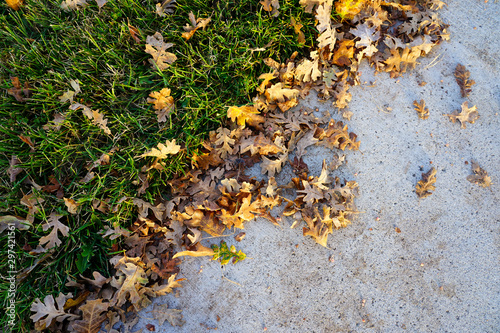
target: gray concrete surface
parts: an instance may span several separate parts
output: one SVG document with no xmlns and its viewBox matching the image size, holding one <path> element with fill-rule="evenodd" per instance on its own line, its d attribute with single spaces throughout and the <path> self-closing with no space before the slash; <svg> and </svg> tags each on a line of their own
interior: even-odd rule
<svg viewBox="0 0 500 333">
<path fill-rule="evenodd" d="M 281 229 L 263 219 L 247 223 L 246 238 L 238 245 L 251 259 L 223 268 L 216 262 L 203 258 L 183 258 L 180 277 L 187 278 L 178 298 L 171 295 L 154 301 L 183 310 L 186 325 L 174 328 L 167 323 L 160 327 L 144 310 L 137 328 L 154 323 L 157 332 L 205 332 L 212 328 L 222 332 L 500 332 L 500 277 L 499 252 L 500 196 L 498 191 L 500 180 L 500 3 L 477 1 L 450 1 L 441 14 L 450 25 L 451 40 L 437 47 L 415 70 L 396 80 L 385 74 L 374 75 L 368 66 L 361 67 L 361 80 L 369 83 L 353 88 L 350 109 L 354 114 L 348 125 L 361 141 L 361 152 L 347 152 L 348 163 L 339 174 L 360 183 L 360 196 L 355 200 L 360 214 L 349 227 L 330 235 L 327 249 L 302 236 L 302 228 L 290 229 L 291 221 L 283 220 Z M 458 62 L 465 65 L 476 82 L 468 99 L 479 110 L 480 120 L 462 129 L 442 115 L 458 109 L 464 100 L 452 74 Z M 419 200 L 414 192 L 415 185 L 421 176 L 420 166 L 426 171 L 432 166 L 437 169 L 436 191 L 430 197 Z M 472 167 L 464 163 L 475 159 L 490 175 L 494 184 L 488 190 L 466 181 Z M 330 152 L 312 146 L 305 159 L 313 175 L 319 175 L 323 158 L 329 159 Z M 430 111 L 429 119 L 420 121 L 412 105 L 413 101 L 424 99 Z M 312 94 L 302 105 L 331 110 L 330 103 L 319 102 Z M 291 172 L 288 165 L 281 177 Z M 232 237 L 227 237 L 228 243 L 235 243 Z M 437 65 L 430 66 L 436 57 Z M 375 87 L 367 86 L 375 81 Z"/>
</svg>

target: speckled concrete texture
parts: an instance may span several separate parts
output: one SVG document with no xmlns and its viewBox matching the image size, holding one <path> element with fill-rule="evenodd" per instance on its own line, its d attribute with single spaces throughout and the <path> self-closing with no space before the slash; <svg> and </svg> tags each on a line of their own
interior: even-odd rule
<svg viewBox="0 0 500 333">
<path fill-rule="evenodd" d="M 179 289 L 180 297 L 168 296 L 154 300 L 183 310 L 185 326 L 175 328 L 166 323 L 162 327 L 146 313 L 150 308 L 140 313 L 142 318 L 136 329 L 154 323 L 157 332 L 208 332 L 210 328 L 224 332 L 498 332 L 500 328 L 500 266 L 499 257 L 500 194 L 500 3 L 473 0 L 451 1 L 440 13 L 450 25 L 451 40 L 439 46 L 412 71 L 397 79 L 390 79 L 387 74 L 375 74 L 366 64 L 360 68 L 362 85 L 353 88 L 350 109 L 354 114 L 348 124 L 349 130 L 357 133 L 361 144 L 360 152 L 347 152 L 347 164 L 331 174 L 359 182 L 360 194 L 356 201 L 359 214 L 352 225 L 329 236 L 327 249 L 302 236 L 301 227 L 290 229 L 291 221 L 283 219 L 279 228 L 264 220 L 249 221 L 244 241 L 236 244 L 251 258 L 239 263 L 222 268 L 219 263 L 205 258 L 184 258 L 181 267 L 184 287 Z M 480 116 L 479 120 L 463 129 L 442 115 L 457 110 L 465 99 L 477 106 Z M 422 174 L 433 166 L 437 169 L 436 189 L 431 196 L 419 200 L 413 190 Z M 476 82 L 468 99 L 461 98 L 453 73 L 458 62 L 465 65 Z M 331 151 L 312 146 L 304 159 L 313 175 L 319 175 L 323 159 L 331 160 Z M 494 184 L 486 189 L 465 180 L 471 173 L 470 160 L 476 160 L 490 175 Z M 424 99 L 430 111 L 429 120 L 420 120 L 413 108 L 413 101 Z M 300 105 L 333 111 L 328 102 L 321 102 L 313 94 Z M 287 165 L 279 179 L 290 177 L 292 170 Z M 236 243 L 232 237 L 226 237 L 228 244 Z M 249 170 L 260 177 L 258 170 Z"/>
</svg>

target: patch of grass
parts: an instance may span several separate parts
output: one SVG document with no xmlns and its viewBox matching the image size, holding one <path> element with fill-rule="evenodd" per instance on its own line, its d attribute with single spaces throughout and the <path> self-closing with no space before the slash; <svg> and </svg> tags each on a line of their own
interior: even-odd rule
<svg viewBox="0 0 500 333">
<path fill-rule="evenodd" d="M 64 285 L 69 277 L 76 278 L 81 274 L 89 278 L 94 270 L 108 277 L 112 268 L 108 261 L 116 241 L 104 239 L 99 231 L 115 222 L 126 227 L 136 219 L 135 208 L 127 201 L 122 203 L 114 213 L 105 214 L 92 208 L 92 199 L 110 199 L 110 205 L 124 197 L 136 197 L 140 170 L 145 162 L 137 157 L 158 143 L 174 138 L 187 148 L 187 153 L 167 161 L 167 170 L 155 172 L 144 198 L 149 201 L 168 196 L 167 180 L 190 167 L 190 156 L 196 151 L 207 134 L 225 121 L 227 106 L 251 103 L 259 74 L 270 71 L 262 60 L 267 57 L 283 61 L 296 51 L 307 55 L 314 38 L 314 24 L 312 16 L 303 12 L 297 0 L 281 1 L 280 17 L 270 17 L 255 0 L 205 0 L 179 1 L 174 13 L 162 18 L 155 15 L 155 1 L 111 1 L 99 10 L 95 3 L 78 11 L 61 11 L 59 1 L 31 1 L 19 11 L 14 12 L 2 2 L 0 6 L 0 140 L 0 211 L 2 215 L 27 216 L 28 208 L 19 202 L 23 195 L 34 192 L 45 200 L 36 215 L 33 227 L 27 231 L 16 231 L 16 270 L 34 267 L 18 287 L 16 297 L 16 331 L 27 332 L 32 328 L 30 306 L 33 299 L 73 291 Z M 26 248 L 36 248 L 40 237 L 49 234 L 41 228 L 52 211 L 65 216 L 60 220 L 70 227 L 70 232 L 44 261 L 36 261 L 44 255 L 32 256 Z M 144 52 L 144 40 L 157 31 L 162 34 L 165 41 L 176 44 L 169 50 L 178 56 L 178 60 L 163 72 L 153 69 L 148 61 L 152 57 Z M 79 111 L 68 110 L 69 103 L 60 103 L 59 98 L 70 87 L 69 80 L 79 80 L 82 92 L 77 95 L 77 101 L 103 113 L 113 136 L 107 136 Z M 159 124 L 150 104 L 146 103 L 147 94 L 165 87 L 171 88 L 177 109 L 168 122 Z M 63 200 L 50 193 L 34 189 L 33 183 L 43 186 L 50 183 L 50 175 L 63 183 L 64 196 L 80 203 L 80 212 L 76 216 L 68 213 Z M 180 35 L 191 11 L 198 17 L 212 19 L 206 30 L 198 30 L 192 39 L 185 41 Z M 32 97 L 20 103 L 5 92 L 12 87 L 9 77 L 16 77 L 32 86 Z M 110 157 L 110 164 L 95 167 L 96 178 L 87 183 L 80 182 L 87 172 L 87 165 L 114 148 L 119 149 Z M 12 184 L 6 171 L 12 155 L 19 157 L 23 171 Z M 306 45 L 299 45 L 290 23 L 291 16 L 304 25 Z M 42 129 L 56 113 L 63 113 L 67 117 L 59 131 Z M 142 44 L 135 43 L 129 33 L 128 23 L 142 32 Z M 7 272 L 7 248 L 0 247 L 0 270 Z M 0 281 L 0 293 L 6 306 L 8 282 Z M 29 136 L 34 143 L 35 151 L 21 141 L 18 135 Z M 3 311 L 0 317 L 0 326 L 5 328 L 8 319 Z M 7 244 L 7 235 L 1 234 L 0 243 Z M 265 51 L 251 51 L 269 45 Z"/>
</svg>

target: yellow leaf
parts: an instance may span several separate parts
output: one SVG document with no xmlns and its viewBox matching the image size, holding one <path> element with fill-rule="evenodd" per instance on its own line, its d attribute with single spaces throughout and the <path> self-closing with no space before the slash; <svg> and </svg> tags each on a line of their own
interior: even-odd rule
<svg viewBox="0 0 500 333">
<path fill-rule="evenodd" d="M 213 256 L 214 252 L 211 248 L 205 247 L 202 245 L 198 243 L 196 246 L 196 251 L 184 251 L 176 253 L 173 257 L 173 259 L 183 256 L 201 257 L 202 256 Z"/>
<path fill-rule="evenodd" d="M 167 140 L 165 145 L 161 143 L 157 144 L 158 149 L 154 148 L 150 151 L 139 156 L 142 157 L 156 157 L 159 159 L 163 159 L 167 157 L 169 155 L 173 155 L 177 154 L 180 150 L 180 146 L 175 144 L 175 139 L 171 141 Z"/>
<path fill-rule="evenodd" d="M 23 3 L 25 1 L 21 0 L 6 0 L 7 5 L 11 8 L 16 11 L 20 9 L 20 7 Z"/>
<path fill-rule="evenodd" d="M 232 121 L 237 123 L 240 126 L 245 127 L 245 123 L 251 126 L 255 126 L 259 123 L 264 122 L 264 118 L 258 114 L 261 113 L 253 106 L 242 106 L 240 107 L 234 106 L 229 107 L 227 115 Z"/>
</svg>

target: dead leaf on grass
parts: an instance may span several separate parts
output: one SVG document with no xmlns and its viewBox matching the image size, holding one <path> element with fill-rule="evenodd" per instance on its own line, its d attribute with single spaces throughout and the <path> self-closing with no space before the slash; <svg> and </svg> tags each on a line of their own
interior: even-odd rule
<svg viewBox="0 0 500 333">
<path fill-rule="evenodd" d="M 177 56 L 175 54 L 165 51 L 174 45 L 173 43 L 166 43 L 163 41 L 163 37 L 160 32 L 156 32 L 153 36 L 147 36 L 146 41 L 146 45 L 145 52 L 153 56 L 153 59 L 149 59 L 149 61 L 153 66 L 153 68 L 157 68 L 161 70 L 168 68 L 170 64 L 171 64 L 177 60 Z"/>
</svg>

